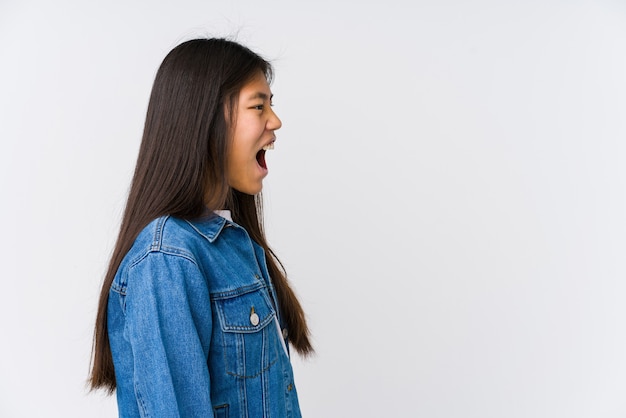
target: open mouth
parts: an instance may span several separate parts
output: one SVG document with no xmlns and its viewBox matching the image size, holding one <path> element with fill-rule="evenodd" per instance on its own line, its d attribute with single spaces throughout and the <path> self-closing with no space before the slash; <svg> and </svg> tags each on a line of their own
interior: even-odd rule
<svg viewBox="0 0 626 418">
<path fill-rule="evenodd" d="M 262 168 L 267 169 L 267 167 L 265 157 L 266 150 L 264 149 L 262 149 L 256 153 L 256 159 L 258 163 Z"/>
<path fill-rule="evenodd" d="M 266 151 L 274 149 L 274 141 L 273 141 L 268 144 L 264 146 L 261 150 L 258 151 L 256 155 L 256 159 L 258 163 L 263 169 L 267 169 L 267 163 L 266 165 L 265 155 Z"/>
</svg>

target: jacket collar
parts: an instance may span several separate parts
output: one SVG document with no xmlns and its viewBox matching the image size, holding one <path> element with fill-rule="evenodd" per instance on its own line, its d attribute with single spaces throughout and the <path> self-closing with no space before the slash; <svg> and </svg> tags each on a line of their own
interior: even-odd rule
<svg viewBox="0 0 626 418">
<path fill-rule="evenodd" d="M 190 226 L 211 243 L 215 241 L 225 226 L 230 226 L 232 223 L 228 221 L 224 218 L 213 213 L 210 213 L 205 217 L 191 221 L 190 219 L 186 221 Z"/>
</svg>

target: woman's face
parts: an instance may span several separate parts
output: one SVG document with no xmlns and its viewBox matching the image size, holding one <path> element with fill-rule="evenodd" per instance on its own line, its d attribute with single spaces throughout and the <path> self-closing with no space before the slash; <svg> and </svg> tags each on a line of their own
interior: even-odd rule
<svg viewBox="0 0 626 418">
<path fill-rule="evenodd" d="M 274 131 L 280 128 L 282 124 L 280 120 L 273 111 L 271 106 L 272 94 L 268 83 L 263 73 L 259 71 L 257 75 L 246 84 L 240 91 L 236 113 L 236 122 L 227 157 L 227 178 L 229 186 L 243 193 L 254 195 L 260 192 L 262 188 L 262 181 L 268 173 L 265 157 L 266 150 L 273 149 L 275 138 Z"/>
</svg>

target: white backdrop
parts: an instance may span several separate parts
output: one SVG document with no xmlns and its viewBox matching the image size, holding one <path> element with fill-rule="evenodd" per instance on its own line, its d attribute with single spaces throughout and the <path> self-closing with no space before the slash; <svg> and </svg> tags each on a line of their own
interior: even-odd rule
<svg viewBox="0 0 626 418">
<path fill-rule="evenodd" d="M 91 338 L 100 283 L 114 241 L 139 144 L 150 88 L 158 65 L 171 47 L 194 36 L 231 35 L 276 63 L 275 109 L 284 122 L 275 150 L 268 156 L 270 174 L 265 183 L 268 237 L 284 262 L 309 317 L 318 355 L 311 360 L 293 359 L 302 407 L 305 417 L 533 417 L 626 417 L 626 217 L 626 4 L 618 0 L 464 1 L 264 1 L 44 1 L 0 0 L 0 156 L 2 291 L 0 295 L 0 417 L 113 417 L 116 413 L 115 399 L 85 393 Z"/>
</svg>

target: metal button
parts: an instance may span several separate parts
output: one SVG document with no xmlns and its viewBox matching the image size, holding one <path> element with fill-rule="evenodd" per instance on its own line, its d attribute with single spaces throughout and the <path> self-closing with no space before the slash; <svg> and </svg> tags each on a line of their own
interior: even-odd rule
<svg viewBox="0 0 626 418">
<path fill-rule="evenodd" d="M 252 307 L 250 315 L 250 322 L 253 326 L 257 326 L 259 323 L 260 322 L 258 314 L 255 311 L 254 307 Z"/>
</svg>

